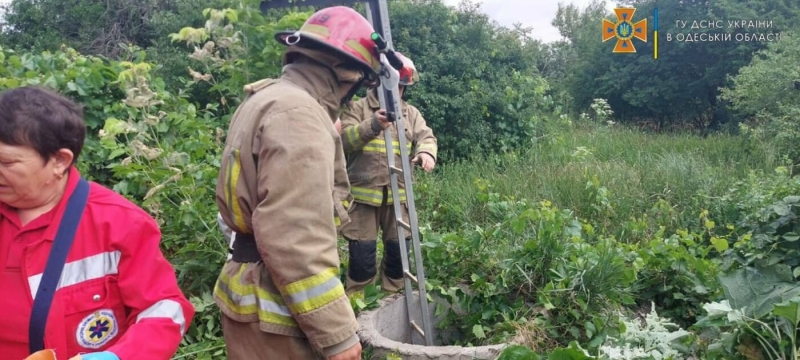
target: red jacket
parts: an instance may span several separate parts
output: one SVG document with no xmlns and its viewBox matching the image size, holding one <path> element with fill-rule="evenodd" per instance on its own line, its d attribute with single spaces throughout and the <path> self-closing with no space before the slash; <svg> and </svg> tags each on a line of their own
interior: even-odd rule
<svg viewBox="0 0 800 360">
<path fill-rule="evenodd" d="M 121 360 L 167 360 L 173 356 L 196 311 L 179 289 L 174 270 L 159 249 L 160 231 L 154 219 L 141 209 L 120 195 L 96 183 L 91 183 L 89 197 L 50 310 L 45 337 L 45 347 L 55 349 L 59 359 L 67 359 L 81 353 L 108 351 L 115 353 Z M 28 310 L 9 314 L 0 307 L 0 316 L 14 327 L 0 326 L 0 348 L 4 345 L 3 339 L 19 339 L 20 332 L 27 337 L 30 310 L 59 224 L 54 221 L 38 230 L 30 229 L 22 255 L 20 273 L 25 291 L 13 291 L 4 302 L 13 301 L 14 308 Z M 10 242 L 13 234 L 9 229 L 15 229 L 23 235 L 27 224 L 21 231 L 12 224 L 20 225 L 14 210 L 0 205 L 0 240 Z M 60 219 L 70 195 L 77 185 L 79 174 L 73 167 L 70 173 L 65 195 L 52 213 L 53 219 Z"/>
</svg>

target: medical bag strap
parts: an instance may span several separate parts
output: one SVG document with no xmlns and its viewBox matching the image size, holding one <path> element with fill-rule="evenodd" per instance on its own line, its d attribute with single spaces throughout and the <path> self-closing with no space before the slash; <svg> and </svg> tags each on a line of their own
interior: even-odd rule
<svg viewBox="0 0 800 360">
<path fill-rule="evenodd" d="M 70 197 L 63 215 L 52 247 L 40 282 L 36 293 L 29 324 L 29 348 L 31 354 L 44 349 L 44 337 L 46 324 L 52 301 L 64 267 L 66 259 L 73 242 L 77 228 L 83 213 L 89 192 L 89 184 L 85 179 L 80 178 L 76 188 Z"/>
</svg>

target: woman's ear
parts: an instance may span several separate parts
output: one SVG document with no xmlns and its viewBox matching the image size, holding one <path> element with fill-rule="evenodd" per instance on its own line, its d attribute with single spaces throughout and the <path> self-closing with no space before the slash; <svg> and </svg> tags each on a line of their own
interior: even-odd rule
<svg viewBox="0 0 800 360">
<path fill-rule="evenodd" d="M 54 171 L 58 174 L 62 174 L 66 172 L 70 168 L 72 164 L 74 159 L 74 155 L 71 150 L 63 148 L 59 150 L 51 157 L 51 161 L 53 161 Z"/>
</svg>

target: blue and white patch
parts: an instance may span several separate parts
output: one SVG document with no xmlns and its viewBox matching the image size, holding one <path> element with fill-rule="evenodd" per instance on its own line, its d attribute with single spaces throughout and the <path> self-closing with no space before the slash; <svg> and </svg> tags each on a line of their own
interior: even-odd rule
<svg viewBox="0 0 800 360">
<path fill-rule="evenodd" d="M 118 323 L 113 311 L 106 309 L 101 309 L 87 316 L 79 323 L 76 334 L 77 342 L 81 347 L 92 349 L 98 349 L 102 347 L 106 344 L 118 334 Z"/>
</svg>

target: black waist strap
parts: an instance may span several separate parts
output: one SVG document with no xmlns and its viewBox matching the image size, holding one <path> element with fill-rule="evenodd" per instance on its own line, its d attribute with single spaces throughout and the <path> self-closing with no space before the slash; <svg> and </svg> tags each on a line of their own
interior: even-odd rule
<svg viewBox="0 0 800 360">
<path fill-rule="evenodd" d="M 233 247 L 232 258 L 233 261 L 241 263 L 254 263 L 262 260 L 257 248 L 254 236 L 251 234 L 242 234 L 236 233 Z"/>
</svg>

